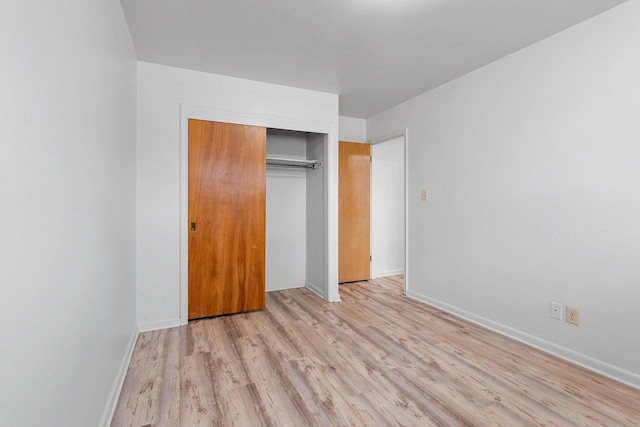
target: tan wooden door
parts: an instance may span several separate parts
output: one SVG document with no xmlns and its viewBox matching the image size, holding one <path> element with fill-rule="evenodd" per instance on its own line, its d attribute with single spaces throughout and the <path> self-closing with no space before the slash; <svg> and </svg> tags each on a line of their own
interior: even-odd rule
<svg viewBox="0 0 640 427">
<path fill-rule="evenodd" d="M 370 167 L 370 144 L 339 141 L 339 279 L 340 283 L 370 279 Z"/>
<path fill-rule="evenodd" d="M 266 128 L 189 119 L 189 225 L 189 256 L 188 279 L 188 318 L 192 319 L 255 310 L 265 307 L 266 145 Z"/>
</svg>

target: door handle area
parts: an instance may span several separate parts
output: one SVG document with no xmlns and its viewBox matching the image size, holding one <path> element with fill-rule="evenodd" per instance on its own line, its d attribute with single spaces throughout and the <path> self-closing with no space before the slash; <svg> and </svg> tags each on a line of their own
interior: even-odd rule
<svg viewBox="0 0 640 427">
<path fill-rule="evenodd" d="M 196 229 L 196 224 L 195 222 L 191 222 L 191 231 L 195 231 Z"/>
</svg>

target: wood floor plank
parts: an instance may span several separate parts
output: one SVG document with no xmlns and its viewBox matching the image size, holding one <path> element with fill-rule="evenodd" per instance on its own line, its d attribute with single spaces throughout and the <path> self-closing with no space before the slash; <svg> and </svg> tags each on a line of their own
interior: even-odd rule
<svg viewBox="0 0 640 427">
<path fill-rule="evenodd" d="M 114 417 L 115 425 L 132 426 L 151 424 L 156 424 L 162 420 L 166 420 L 177 417 L 180 403 L 179 380 L 179 343 L 180 331 L 176 328 L 160 331 L 154 331 L 147 334 L 142 334 L 137 343 L 123 389 L 131 391 L 126 400 L 120 398 Z M 134 416 L 122 418 L 122 412 L 130 412 Z"/>
<path fill-rule="evenodd" d="M 335 393 L 336 389 L 330 377 L 332 375 L 329 368 L 309 358 L 301 358 L 285 363 L 285 372 L 301 397 L 312 412 L 314 421 L 321 426 L 328 426 L 351 425 L 354 419 L 357 419 L 357 415 L 353 413 L 352 408 L 344 401 L 339 393 Z"/>
<path fill-rule="evenodd" d="M 222 398 L 224 402 L 223 406 L 224 410 L 223 416 L 224 418 L 224 425 L 243 426 L 273 426 L 277 425 L 276 420 L 272 419 L 266 409 L 265 402 L 258 391 L 256 384 L 251 384 L 245 385 L 229 390 Z"/>
<path fill-rule="evenodd" d="M 319 425 L 316 419 L 300 395 L 293 399 L 291 397 L 291 391 L 286 391 L 280 384 L 269 382 L 256 386 L 260 398 L 264 402 L 263 406 L 270 421 L 275 426 L 287 427 L 292 426 L 312 426 Z"/>
<path fill-rule="evenodd" d="M 138 338 L 112 423 L 112 427 L 273 426 L 515 426 L 640 426 L 640 391 L 568 363 L 403 295 L 403 276 L 395 276 L 340 285 L 342 303 L 327 303 L 305 288 L 268 293 L 266 310 L 194 321 L 180 328 L 143 333 Z"/>
<path fill-rule="evenodd" d="M 193 426 L 224 425 L 225 415 L 224 403 L 222 399 L 219 383 L 228 381 L 221 381 L 211 373 L 211 355 L 207 353 L 198 353 L 184 358 L 180 371 L 181 375 L 181 385 L 180 394 L 181 404 L 179 417 L 180 425 Z M 161 422 L 152 425 L 164 425 Z"/>
</svg>

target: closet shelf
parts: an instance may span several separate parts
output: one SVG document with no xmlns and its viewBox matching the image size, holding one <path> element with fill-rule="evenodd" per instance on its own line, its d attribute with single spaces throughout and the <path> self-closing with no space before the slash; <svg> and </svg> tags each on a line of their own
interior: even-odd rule
<svg viewBox="0 0 640 427">
<path fill-rule="evenodd" d="M 294 159 L 282 158 L 270 157 L 266 157 L 266 164 L 267 168 L 303 168 L 316 169 L 322 166 L 320 161 L 314 160 Z"/>
</svg>

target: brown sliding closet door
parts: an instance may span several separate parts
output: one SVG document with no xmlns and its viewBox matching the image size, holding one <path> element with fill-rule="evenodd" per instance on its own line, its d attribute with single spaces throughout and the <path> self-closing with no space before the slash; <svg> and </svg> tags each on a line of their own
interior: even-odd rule
<svg viewBox="0 0 640 427">
<path fill-rule="evenodd" d="M 188 315 L 190 319 L 261 309 L 265 307 L 265 277 L 266 149 L 266 128 L 189 119 L 189 224 L 184 225 L 189 227 Z"/>
<path fill-rule="evenodd" d="M 366 280 L 370 279 L 370 175 L 371 161 L 369 144 L 339 141 L 339 269 L 339 283 Z"/>
</svg>

